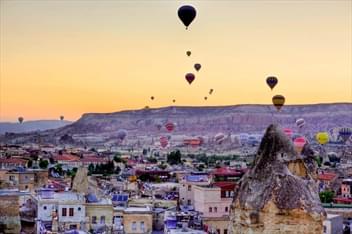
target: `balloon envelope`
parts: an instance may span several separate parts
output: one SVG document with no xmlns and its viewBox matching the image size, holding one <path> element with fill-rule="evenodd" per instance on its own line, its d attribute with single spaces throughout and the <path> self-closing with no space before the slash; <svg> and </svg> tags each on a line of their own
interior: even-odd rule
<svg viewBox="0 0 352 234">
<path fill-rule="evenodd" d="M 22 123 L 24 119 L 23 117 L 19 117 L 18 119 L 19 123 Z"/>
<path fill-rule="evenodd" d="M 201 68 L 201 64 L 197 63 L 193 65 L 195 66 L 194 67 L 196 71 L 199 71 Z"/>
<path fill-rule="evenodd" d="M 293 132 L 292 129 L 288 128 L 284 128 L 283 131 L 290 139 L 291 137 Z"/>
<path fill-rule="evenodd" d="M 207 97 L 205 95 L 204 100 L 207 100 Z"/>
<path fill-rule="evenodd" d="M 300 128 L 304 127 L 305 123 L 305 120 L 302 118 L 300 118 L 296 120 L 296 125 L 299 129 Z"/>
<path fill-rule="evenodd" d="M 187 5 L 183 5 L 185 6 L 181 6 L 178 10 L 178 16 L 182 22 L 186 27 L 186 30 L 188 27 L 192 22 L 195 19 L 196 15 L 196 10 L 193 6 Z"/>
<path fill-rule="evenodd" d="M 215 138 L 215 142 L 218 144 L 221 144 L 225 139 L 225 135 L 223 133 L 220 133 L 216 134 L 214 138 Z"/>
<path fill-rule="evenodd" d="M 191 51 L 187 51 L 186 54 L 188 56 L 190 56 L 191 55 Z"/>
<path fill-rule="evenodd" d="M 165 148 L 168 144 L 168 138 L 164 136 L 161 136 L 160 139 L 160 145 L 163 147 L 161 148 Z"/>
<path fill-rule="evenodd" d="M 60 116 L 60 119 L 61 121 L 64 120 L 64 116 Z"/>
<path fill-rule="evenodd" d="M 213 92 L 213 89 L 210 89 L 209 92 L 210 96 Z"/>
<path fill-rule="evenodd" d="M 268 86 L 272 89 L 277 85 L 278 81 L 278 79 L 274 76 L 269 76 L 268 78 L 267 76 L 266 82 Z"/>
<path fill-rule="evenodd" d="M 117 138 L 122 141 L 124 140 L 127 135 L 127 131 L 123 129 L 119 129 L 121 130 L 118 130 L 117 134 Z"/>
<path fill-rule="evenodd" d="M 285 97 L 281 95 L 275 95 L 272 99 L 273 104 L 276 108 L 279 112 L 280 110 L 284 104 L 285 102 Z"/>
<path fill-rule="evenodd" d="M 347 128 L 347 127 L 345 128 L 341 128 L 339 131 L 339 135 L 345 143 L 348 139 L 349 139 L 352 134 L 352 130 L 351 128 Z"/>
<path fill-rule="evenodd" d="M 187 73 L 185 76 L 185 78 L 188 82 L 190 84 L 194 81 L 195 77 L 196 76 L 192 73 Z"/>
<path fill-rule="evenodd" d="M 329 139 L 329 136 L 327 132 L 318 132 L 316 135 L 316 139 L 319 144 L 323 145 L 327 143 L 328 143 Z"/>
<path fill-rule="evenodd" d="M 175 124 L 171 122 L 169 122 L 165 124 L 165 128 L 168 129 L 166 130 L 170 132 L 174 130 L 175 126 Z"/>
<path fill-rule="evenodd" d="M 154 96 L 149 97 L 152 99 L 150 100 L 154 100 Z"/>
<path fill-rule="evenodd" d="M 302 152 L 303 148 L 306 143 L 306 139 L 303 137 L 297 137 L 294 141 L 295 150 L 300 154 Z"/>
</svg>

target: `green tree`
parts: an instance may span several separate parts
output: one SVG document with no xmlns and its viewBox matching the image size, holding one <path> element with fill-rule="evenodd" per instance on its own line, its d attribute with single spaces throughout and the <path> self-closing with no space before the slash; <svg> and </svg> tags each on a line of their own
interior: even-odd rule
<svg viewBox="0 0 352 234">
<path fill-rule="evenodd" d="M 57 164 L 54 169 L 55 169 L 55 172 L 61 175 L 63 174 L 62 164 L 61 166 L 61 164 Z"/>
<path fill-rule="evenodd" d="M 94 164 L 90 163 L 92 164 L 89 164 L 88 169 L 88 175 L 92 175 L 94 173 L 95 169 Z"/>
<path fill-rule="evenodd" d="M 322 191 L 324 192 L 320 192 L 319 195 L 320 199 L 322 203 L 331 203 L 333 201 L 334 193 L 333 191 Z"/>
<path fill-rule="evenodd" d="M 149 157 L 147 158 L 148 162 L 153 163 L 157 163 L 157 159 L 153 157 Z"/>
<path fill-rule="evenodd" d="M 47 160 L 41 160 L 40 159 L 39 166 L 41 169 L 46 169 L 48 167 L 49 163 Z"/>
<path fill-rule="evenodd" d="M 113 160 L 117 163 L 122 163 L 123 161 L 123 160 L 119 154 L 118 154 L 114 156 Z"/>
<path fill-rule="evenodd" d="M 182 163 L 181 158 L 181 154 L 179 150 L 175 151 L 173 151 L 167 155 L 167 162 L 171 165 L 177 164 L 181 164 Z"/>
</svg>

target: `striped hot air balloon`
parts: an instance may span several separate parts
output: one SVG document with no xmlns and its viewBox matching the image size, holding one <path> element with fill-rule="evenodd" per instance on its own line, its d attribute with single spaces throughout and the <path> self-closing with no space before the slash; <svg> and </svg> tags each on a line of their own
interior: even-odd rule
<svg viewBox="0 0 352 234">
<path fill-rule="evenodd" d="M 341 128 L 339 131 L 339 135 L 342 139 L 344 142 L 348 142 L 347 141 L 350 137 L 352 133 L 352 129 L 351 128 L 343 127 L 345 128 Z"/>
<path fill-rule="evenodd" d="M 218 144 L 221 144 L 225 139 L 225 135 L 223 133 L 220 133 L 216 134 L 214 138 L 215 138 L 215 142 Z"/>
<path fill-rule="evenodd" d="M 166 127 L 167 131 L 172 132 L 174 130 L 175 126 L 175 124 L 171 122 L 167 122 L 165 125 L 165 129 Z"/>
<path fill-rule="evenodd" d="M 305 120 L 302 118 L 300 118 L 296 120 L 296 125 L 299 129 L 300 128 L 304 127 L 305 123 Z"/>
</svg>

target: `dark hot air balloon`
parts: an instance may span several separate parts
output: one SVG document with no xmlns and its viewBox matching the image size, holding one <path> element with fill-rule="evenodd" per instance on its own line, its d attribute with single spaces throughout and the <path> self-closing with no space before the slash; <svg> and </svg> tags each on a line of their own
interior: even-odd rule
<svg viewBox="0 0 352 234">
<path fill-rule="evenodd" d="M 118 130 L 117 134 L 117 138 L 122 141 L 124 140 L 127 135 L 127 131 L 123 129 L 119 129 L 121 130 Z"/>
<path fill-rule="evenodd" d="M 150 99 L 153 100 L 154 100 L 154 96 L 151 96 Z"/>
<path fill-rule="evenodd" d="M 193 65 L 195 66 L 194 67 L 196 71 L 199 71 L 201 68 L 201 64 L 197 63 Z"/>
<path fill-rule="evenodd" d="M 190 56 L 191 55 L 191 51 L 187 51 L 186 54 L 188 56 Z"/>
<path fill-rule="evenodd" d="M 285 102 L 285 97 L 281 95 L 275 95 L 272 99 L 273 104 L 276 108 L 279 112 L 280 110 L 284 104 Z"/>
<path fill-rule="evenodd" d="M 277 85 L 278 81 L 278 79 L 274 76 L 269 76 L 268 78 L 267 76 L 266 82 L 268 86 L 272 89 Z"/>
<path fill-rule="evenodd" d="M 60 117 L 61 122 L 63 119 L 64 121 L 64 116 L 62 114 Z"/>
<path fill-rule="evenodd" d="M 174 99 L 171 101 L 174 103 L 177 101 Z"/>
<path fill-rule="evenodd" d="M 185 78 L 188 82 L 190 84 L 194 81 L 195 77 L 196 76 L 192 73 L 187 73 L 185 76 Z"/>
<path fill-rule="evenodd" d="M 187 5 L 183 5 L 185 6 L 181 6 L 178 10 L 178 16 L 183 23 L 186 27 L 187 30 L 188 28 L 188 27 L 192 22 L 195 19 L 196 15 L 196 10 L 193 6 Z"/>
<path fill-rule="evenodd" d="M 207 97 L 205 95 L 204 100 L 207 100 Z"/>
<path fill-rule="evenodd" d="M 18 120 L 20 124 L 23 122 L 24 118 L 23 117 L 19 117 Z"/>
<path fill-rule="evenodd" d="M 210 96 L 213 92 L 213 89 L 210 89 L 209 92 Z"/>
</svg>

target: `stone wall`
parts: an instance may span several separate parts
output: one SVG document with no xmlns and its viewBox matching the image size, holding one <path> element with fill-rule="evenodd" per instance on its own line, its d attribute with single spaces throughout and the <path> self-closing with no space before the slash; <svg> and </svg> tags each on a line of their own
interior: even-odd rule
<svg viewBox="0 0 352 234">
<path fill-rule="evenodd" d="M 0 233 L 9 234 L 16 234 L 20 233 L 21 227 L 21 225 L 19 213 L 19 197 L 15 195 L 1 195 L 0 198 L 1 202 L 0 203 Z"/>
</svg>

